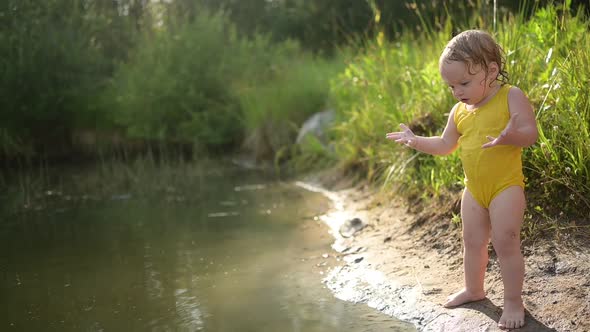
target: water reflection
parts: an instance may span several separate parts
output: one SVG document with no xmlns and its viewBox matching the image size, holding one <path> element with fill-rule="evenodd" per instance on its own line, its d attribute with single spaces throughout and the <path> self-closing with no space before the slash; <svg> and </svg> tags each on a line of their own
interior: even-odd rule
<svg viewBox="0 0 590 332">
<path fill-rule="evenodd" d="M 372 309 L 339 301 L 321 285 L 322 274 L 336 260 L 327 254 L 331 240 L 314 216 L 321 214 L 330 204 L 320 195 L 307 192 L 287 184 L 265 181 L 261 175 L 233 170 L 229 172 L 214 172 L 205 177 L 197 177 L 193 187 L 199 199 L 194 201 L 195 194 L 166 186 L 160 197 L 122 194 L 116 199 L 99 200 L 68 207 L 59 213 L 47 211 L 22 215 L 0 224 L 0 309 L 3 313 L 0 323 L 0 330 L 31 331 L 348 331 L 409 330 L 406 325 L 386 317 L 376 323 L 365 319 Z"/>
</svg>

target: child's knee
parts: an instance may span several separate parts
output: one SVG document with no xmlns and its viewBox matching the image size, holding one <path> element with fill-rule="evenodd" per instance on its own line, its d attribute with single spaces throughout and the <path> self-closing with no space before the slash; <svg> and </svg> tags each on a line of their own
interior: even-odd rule
<svg viewBox="0 0 590 332">
<path fill-rule="evenodd" d="M 479 236 L 481 237 L 471 236 L 464 236 L 463 239 L 463 243 L 466 248 L 476 250 L 484 248 L 482 247 L 487 247 L 489 243 L 489 237 L 485 237 Z"/>
<path fill-rule="evenodd" d="M 492 243 L 496 252 L 498 256 L 511 255 L 516 253 L 520 253 L 520 237 L 517 230 L 511 230 L 503 232 L 492 233 Z"/>
</svg>

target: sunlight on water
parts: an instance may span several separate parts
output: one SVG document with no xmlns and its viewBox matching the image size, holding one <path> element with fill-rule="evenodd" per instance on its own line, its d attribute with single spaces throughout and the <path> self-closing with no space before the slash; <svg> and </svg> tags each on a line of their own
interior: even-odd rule
<svg viewBox="0 0 590 332">
<path fill-rule="evenodd" d="M 3 313 L 0 323 L 1 331 L 329 331 L 412 331 L 408 325 L 380 314 L 367 307 L 337 300 L 322 284 L 322 279 L 337 262 L 330 247 L 333 240 L 318 217 L 326 212 L 331 202 L 323 196 L 289 184 L 265 180 L 261 174 L 236 170 L 200 178 L 194 185 L 200 200 L 191 200 L 194 194 L 178 192 L 170 186 L 164 191 L 167 196 L 158 198 L 126 194 L 124 199 L 95 200 L 55 211 L 21 214 L 0 225 L 0 309 Z M 165 199 L 171 194 L 187 199 Z"/>
</svg>

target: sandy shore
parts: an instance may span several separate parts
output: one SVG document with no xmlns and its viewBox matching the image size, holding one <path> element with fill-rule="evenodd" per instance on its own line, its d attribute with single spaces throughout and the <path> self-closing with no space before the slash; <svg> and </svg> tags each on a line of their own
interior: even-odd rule
<svg viewBox="0 0 590 332">
<path fill-rule="evenodd" d="M 413 323 L 419 331 L 501 331 L 496 325 L 502 310 L 502 284 L 497 260 L 491 249 L 486 278 L 487 298 L 482 301 L 464 305 L 454 309 L 443 308 L 442 304 L 447 296 L 461 288 L 463 283 L 460 226 L 451 222 L 451 217 L 433 210 L 425 209 L 419 213 L 411 213 L 404 202 L 366 187 L 320 182 L 315 179 L 298 184 L 310 190 L 320 191 L 330 198 L 335 206 L 321 218 L 330 228 L 335 240 L 332 246 L 344 263 L 332 269 L 323 282 L 339 298 L 347 301 L 362 302 L 386 314 Z M 545 240 L 523 245 L 525 256 L 526 271 L 523 295 L 526 308 L 526 326 L 518 331 L 590 331 L 590 256 L 589 243 L 570 242 L 562 239 L 559 243 L 568 242 L 567 249 L 554 241 Z M 337 232 L 341 224 L 355 216 L 368 225 L 352 237 L 344 238 Z"/>
</svg>

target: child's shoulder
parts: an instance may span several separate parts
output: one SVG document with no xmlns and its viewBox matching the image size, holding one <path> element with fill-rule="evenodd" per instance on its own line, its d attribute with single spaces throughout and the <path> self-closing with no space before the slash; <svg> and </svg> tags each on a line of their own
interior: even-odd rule
<svg viewBox="0 0 590 332">
<path fill-rule="evenodd" d="M 448 114 L 451 116 L 452 116 L 457 113 L 457 111 L 461 106 L 464 103 L 460 102 L 457 102 L 451 109 L 450 113 Z"/>
<path fill-rule="evenodd" d="M 509 101 L 512 100 L 522 99 L 523 98 L 528 99 L 528 97 L 526 95 L 519 87 L 511 85 L 507 85 L 508 87 L 508 97 Z"/>
<path fill-rule="evenodd" d="M 524 92 L 517 86 L 507 83 L 503 83 L 501 87 L 503 89 L 509 90 L 507 91 L 512 94 L 516 93 L 520 93 L 524 94 Z"/>
<path fill-rule="evenodd" d="M 460 112 L 461 114 L 464 109 L 465 111 L 465 104 L 461 102 L 457 102 L 452 108 L 449 114 L 449 117 L 453 119 L 454 123 L 456 123 L 458 122 L 460 117 L 461 117 Z"/>
<path fill-rule="evenodd" d="M 520 88 L 513 86 L 508 92 L 507 100 L 509 109 L 511 114 L 518 113 L 527 112 L 532 109 L 531 102 L 527 96 Z"/>
</svg>

